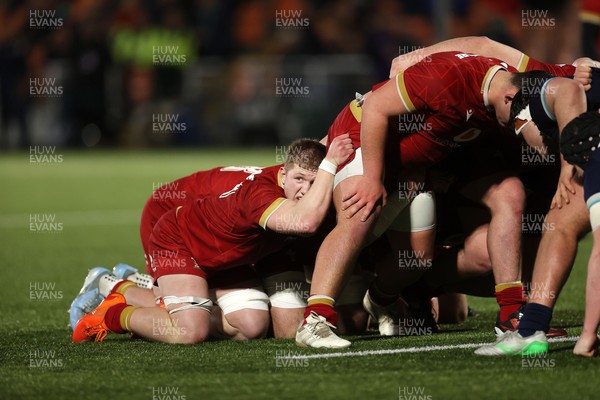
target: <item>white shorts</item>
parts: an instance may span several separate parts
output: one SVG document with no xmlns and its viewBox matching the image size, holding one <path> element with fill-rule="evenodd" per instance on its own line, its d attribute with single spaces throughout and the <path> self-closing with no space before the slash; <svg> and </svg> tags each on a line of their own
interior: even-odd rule
<svg viewBox="0 0 600 400">
<path fill-rule="evenodd" d="M 263 285 L 268 296 L 272 307 L 283 308 L 305 308 L 307 304 L 307 300 L 309 291 L 309 285 L 306 281 L 305 275 L 303 271 L 286 271 L 284 272 L 268 276 L 263 279 Z"/>
<path fill-rule="evenodd" d="M 433 194 L 429 192 L 424 192 L 420 193 L 411 199 L 401 198 L 399 191 L 395 191 L 390 195 L 388 195 L 387 204 L 382 210 L 373 232 L 376 237 L 380 237 L 383 233 L 389 229 L 400 232 L 419 232 L 429 230 L 434 228 L 436 223 L 435 208 L 435 202 Z M 334 180 L 334 189 L 340 182 L 353 176 L 363 176 L 363 170 L 362 153 L 361 148 L 356 148 L 354 159 L 337 173 Z M 410 204 L 409 208 L 406 207 Z"/>
<path fill-rule="evenodd" d="M 414 197 L 411 201 L 407 199 L 401 199 L 397 190 L 388 197 L 387 205 L 383 208 L 374 230 L 374 234 L 378 237 L 388 230 L 399 232 L 419 232 L 434 229 L 436 224 L 435 205 L 434 193 L 426 192 L 420 193 Z"/>
</svg>

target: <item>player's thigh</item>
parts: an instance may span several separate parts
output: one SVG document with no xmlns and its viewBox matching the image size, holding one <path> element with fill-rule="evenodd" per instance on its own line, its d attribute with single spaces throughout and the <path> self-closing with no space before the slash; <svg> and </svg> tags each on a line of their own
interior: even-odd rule
<svg viewBox="0 0 600 400">
<path fill-rule="evenodd" d="M 561 208 L 556 207 L 550 210 L 545 219 L 544 224 L 546 228 L 543 232 L 543 235 L 553 231 L 557 231 L 570 237 L 578 238 L 590 231 L 591 227 L 589 221 L 589 212 L 583 196 L 583 187 L 579 184 L 574 184 L 575 194 L 571 196 L 570 204 L 565 205 Z"/>
<path fill-rule="evenodd" d="M 203 277 L 194 275 L 184 274 L 171 274 L 158 277 L 158 282 L 166 309 L 169 313 L 173 325 L 179 327 L 185 335 L 190 337 L 192 342 L 202 341 L 208 336 L 210 323 L 210 312 L 212 308 L 212 303 L 209 299 L 208 288 L 208 283 Z"/>
<path fill-rule="evenodd" d="M 351 218 L 347 218 L 347 213 L 341 209 L 342 205 L 342 200 L 347 186 L 351 184 L 354 180 L 358 180 L 360 176 L 350 176 L 342 181 L 334 188 L 333 199 L 337 215 L 337 222 L 336 229 L 342 229 L 348 233 L 349 237 L 359 240 L 368 237 L 374 224 L 375 219 L 371 218 L 366 222 L 361 221 L 359 213 L 355 214 Z"/>
</svg>

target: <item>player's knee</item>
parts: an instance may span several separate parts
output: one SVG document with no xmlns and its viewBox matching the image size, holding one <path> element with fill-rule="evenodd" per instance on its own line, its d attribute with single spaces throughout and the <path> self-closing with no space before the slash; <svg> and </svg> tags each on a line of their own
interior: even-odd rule
<svg viewBox="0 0 600 400">
<path fill-rule="evenodd" d="M 197 344 L 202 343 L 208 338 L 209 334 L 209 326 L 200 326 L 188 324 L 186 325 L 176 326 L 177 332 L 174 332 L 169 341 L 170 343 L 179 344 Z"/>
<path fill-rule="evenodd" d="M 585 214 L 576 212 L 576 210 L 568 209 L 564 208 L 563 210 L 554 209 L 550 211 L 545 220 L 543 226 L 546 228 L 541 231 L 543 236 L 550 234 L 555 235 L 561 235 L 564 240 L 576 241 L 589 232 L 590 228 L 589 222 Z M 570 212 L 568 215 L 566 211 Z"/>
<path fill-rule="evenodd" d="M 492 186 L 488 192 L 485 203 L 491 209 L 492 213 L 497 212 L 518 214 L 522 214 L 525 207 L 526 197 L 525 191 L 522 183 L 517 177 L 511 177 L 504 180 L 500 183 Z"/>
<path fill-rule="evenodd" d="M 235 339 L 243 340 L 260 339 L 265 337 L 268 331 L 270 319 L 268 311 L 247 309 L 238 311 L 234 321 L 230 321 L 230 323 L 238 332 Z"/>
</svg>

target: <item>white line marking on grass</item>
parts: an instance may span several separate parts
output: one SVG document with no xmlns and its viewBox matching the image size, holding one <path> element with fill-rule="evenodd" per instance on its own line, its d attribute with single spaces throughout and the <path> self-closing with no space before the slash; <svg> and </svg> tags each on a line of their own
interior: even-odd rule
<svg viewBox="0 0 600 400">
<path fill-rule="evenodd" d="M 488 343 L 466 343 L 464 344 L 444 345 L 440 345 L 416 347 L 412 347 L 396 349 L 374 350 L 350 352 L 327 353 L 321 354 L 296 355 L 282 356 L 275 357 L 279 359 L 322 359 L 342 357 L 356 357 L 376 355 L 384 355 L 406 353 L 414 353 L 459 349 L 466 349 L 479 347 Z M 570 336 L 568 337 L 551 338 L 548 340 L 550 343 L 575 341 L 580 337 L 576 336 Z"/>
<path fill-rule="evenodd" d="M 0 228 L 6 229 L 15 228 L 20 228 L 29 229 L 30 215 L 40 214 L 55 215 L 56 222 L 60 222 L 72 226 L 91 226 L 122 225 L 139 224 L 142 211 L 141 209 L 130 209 L 110 210 L 69 211 L 47 212 L 37 211 L 27 214 L 10 214 L 0 215 Z"/>
</svg>

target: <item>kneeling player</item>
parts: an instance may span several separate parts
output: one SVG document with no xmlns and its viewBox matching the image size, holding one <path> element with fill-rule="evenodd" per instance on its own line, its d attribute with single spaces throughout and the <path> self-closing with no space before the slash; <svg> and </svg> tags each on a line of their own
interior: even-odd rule
<svg viewBox="0 0 600 400">
<path fill-rule="evenodd" d="M 157 281 L 166 309 L 155 307 L 135 308 L 129 304 L 139 296 L 153 297 L 151 292 L 124 281 L 113 283 L 108 296 L 98 307 L 80 320 L 74 328 L 73 341 L 103 340 L 108 331 L 120 333 L 130 331 L 148 339 L 176 343 L 198 343 L 207 339 L 210 329 L 210 312 L 213 304 L 209 297 L 207 278 L 210 272 L 253 263 L 282 246 L 287 237 L 277 233 L 298 234 L 313 234 L 322 221 L 330 204 L 334 169 L 353 152 L 346 136 L 330 148 L 326 159 L 320 164 L 323 154 L 318 157 L 299 154 L 295 162 L 284 169 L 279 168 L 223 170 L 238 175 L 238 183 L 219 195 L 210 195 L 197 199 L 189 199 L 186 204 L 170 211 L 162 216 L 154 228 L 150 240 L 150 264 L 153 278 Z M 156 325 L 167 329 L 156 331 Z M 104 288 L 111 287 L 108 281 Z"/>
</svg>

